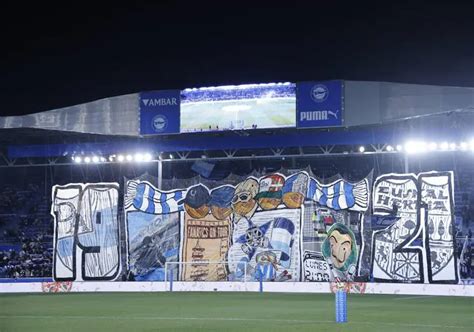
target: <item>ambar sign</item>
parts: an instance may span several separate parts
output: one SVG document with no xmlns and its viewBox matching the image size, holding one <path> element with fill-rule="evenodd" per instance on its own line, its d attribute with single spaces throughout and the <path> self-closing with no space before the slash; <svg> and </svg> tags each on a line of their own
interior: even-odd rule
<svg viewBox="0 0 474 332">
<path fill-rule="evenodd" d="M 178 105 L 178 103 L 177 98 L 152 98 L 150 99 L 142 99 L 143 104 L 148 107 L 149 106 L 165 106 Z"/>
<path fill-rule="evenodd" d="M 140 135 L 149 135 L 166 134 L 179 133 L 180 129 L 180 90 L 164 90 L 162 91 L 153 91 L 140 93 Z"/>
</svg>

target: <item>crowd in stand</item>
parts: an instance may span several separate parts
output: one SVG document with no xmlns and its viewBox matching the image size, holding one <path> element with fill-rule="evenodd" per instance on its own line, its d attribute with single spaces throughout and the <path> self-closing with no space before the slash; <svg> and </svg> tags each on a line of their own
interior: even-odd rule
<svg viewBox="0 0 474 332">
<path fill-rule="evenodd" d="M 259 85 L 241 88 L 225 88 L 221 87 L 216 89 L 208 89 L 184 90 L 181 95 L 181 103 L 211 101 L 234 100 L 264 98 L 287 97 L 295 97 L 295 85 L 293 84 L 285 85 L 282 84 L 278 85 Z"/>
<path fill-rule="evenodd" d="M 473 277 L 472 263 L 473 247 L 473 243 L 472 230 L 474 222 L 474 206 L 470 205 L 466 205 L 462 208 L 461 213 L 462 223 L 458 232 L 456 235 L 457 244 L 459 256 L 460 270 L 460 276 L 462 279 L 469 278 Z"/>
<path fill-rule="evenodd" d="M 16 213 L 21 210 L 27 213 L 32 213 L 36 206 L 31 202 L 37 202 L 39 198 L 44 196 L 38 194 L 40 190 L 38 185 L 33 184 L 29 184 L 25 190 L 17 190 L 10 186 L 5 186 L 0 193 L 0 214 L 7 214 Z"/>
<path fill-rule="evenodd" d="M 19 197 L 13 189 L 9 187 L 5 187 L 1 193 L 0 191 L 0 213 L 8 213 L 17 208 L 21 203 L 20 197 Z"/>
<path fill-rule="evenodd" d="M 52 260 L 52 251 L 47 249 L 44 243 L 44 238 L 42 234 L 31 237 L 20 234 L 21 250 L 18 252 L 12 249 L 0 251 L 0 277 L 9 278 L 40 277 L 46 277 L 51 276 Z"/>
<path fill-rule="evenodd" d="M 52 243 L 53 225 L 47 209 L 39 210 L 39 207 L 47 204 L 45 200 L 45 195 L 41 193 L 37 185 L 29 184 L 25 190 L 15 190 L 7 186 L 0 192 L 0 278 L 50 277 L 52 269 Z"/>
</svg>

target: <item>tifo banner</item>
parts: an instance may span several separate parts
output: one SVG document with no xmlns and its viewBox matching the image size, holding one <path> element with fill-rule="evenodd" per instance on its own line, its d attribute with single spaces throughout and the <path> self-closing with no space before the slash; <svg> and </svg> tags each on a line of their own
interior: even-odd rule
<svg viewBox="0 0 474 332">
<path fill-rule="evenodd" d="M 53 276 L 56 281 L 76 281 L 87 280 L 91 281 L 106 280 L 115 280 L 120 276 L 121 268 L 121 258 L 122 250 L 120 238 L 120 228 L 118 214 L 118 201 L 119 185 L 115 183 L 98 183 L 94 184 L 69 184 L 62 186 L 54 186 L 52 192 L 52 202 L 51 213 L 54 219 L 55 231 Z"/>
<path fill-rule="evenodd" d="M 134 197 L 133 202 L 126 202 L 125 211 L 125 217 L 127 221 L 128 239 L 128 279 L 139 281 L 160 281 L 165 280 L 165 266 L 167 262 L 177 262 L 179 258 L 180 241 L 181 235 L 180 216 L 179 212 L 174 212 L 164 213 L 163 206 L 165 211 L 169 211 L 174 207 L 176 211 L 176 204 L 156 204 L 152 201 L 144 200 L 143 195 L 147 194 L 151 195 L 159 190 L 150 183 L 145 181 L 138 184 L 136 180 L 131 180 L 127 181 L 127 190 L 133 190 L 137 193 Z M 176 196 L 176 192 L 164 194 L 170 196 L 170 203 Z M 176 274 L 173 278 L 177 278 Z"/>
<path fill-rule="evenodd" d="M 278 209 L 270 211 L 257 211 L 250 219 L 242 218 L 236 223 L 233 234 L 233 244 L 229 252 L 229 269 L 234 275 L 236 280 L 245 278 L 252 281 L 259 280 L 262 276 L 259 274 L 264 273 L 262 280 L 269 281 L 279 280 L 283 281 L 290 280 L 299 280 L 299 272 L 300 262 L 299 247 L 300 221 L 301 213 L 300 209 Z M 246 270 L 244 264 L 248 265 Z M 242 275 L 245 271 L 247 275 Z"/>
<path fill-rule="evenodd" d="M 330 279 L 329 265 L 325 259 L 324 259 L 323 255 L 316 252 L 305 251 L 303 255 L 303 271 L 304 275 L 303 277 L 303 281 L 329 281 Z"/>
<path fill-rule="evenodd" d="M 453 210 L 453 172 L 430 172 L 417 174 L 388 174 L 380 176 L 375 181 L 373 193 L 373 217 L 389 220 L 388 227 L 372 232 L 372 247 L 373 256 L 372 267 L 372 275 L 376 281 L 407 282 L 458 283 L 457 257 L 455 256 Z"/>
<path fill-rule="evenodd" d="M 230 217 L 220 220 L 216 219 L 212 214 L 208 214 L 206 217 L 199 219 L 194 218 L 185 213 L 184 230 L 183 261 L 193 263 L 182 266 L 182 280 L 187 281 L 227 281 L 227 272 L 225 264 L 215 264 L 215 262 L 225 261 L 229 247 L 231 228 L 231 222 Z"/>
<path fill-rule="evenodd" d="M 307 82 L 301 82 L 297 83 L 296 94 L 296 106 L 297 110 L 296 115 L 297 128 L 326 127 L 340 126 L 343 125 L 344 106 L 343 89 L 343 81 L 335 80 L 337 81 Z"/>
<path fill-rule="evenodd" d="M 140 211 L 135 211 L 131 210 L 127 212 L 128 227 L 129 269 L 135 281 L 160 281 L 165 280 L 165 262 L 176 262 L 179 257 L 180 225 L 179 213 L 172 213 L 161 215 L 156 215 Z"/>
<path fill-rule="evenodd" d="M 329 229 L 335 221 L 350 226 L 352 213 L 358 216 L 368 210 L 369 190 L 369 180 L 365 178 L 355 183 L 340 178 L 330 183 L 322 183 L 303 171 L 287 176 L 276 173 L 257 178 L 251 176 L 236 185 L 225 185 L 210 189 L 201 183 L 185 189 L 161 191 L 146 181 L 128 180 L 124 200 L 129 232 L 129 270 L 137 276 L 140 267 L 141 275 L 164 265 L 156 266 L 153 252 L 164 252 L 177 246 L 177 231 L 173 239 L 162 240 L 168 249 L 161 250 L 156 240 L 156 251 L 149 247 L 154 243 L 144 238 L 145 233 L 133 231 L 140 225 L 157 228 L 171 220 L 163 217 L 179 213 L 182 224 L 181 253 L 179 257 L 166 256 L 165 262 L 180 262 L 179 280 L 202 281 L 235 280 L 300 281 L 301 255 L 300 250 L 302 219 L 305 218 L 305 248 L 313 251 L 322 260 L 326 260 L 323 242 L 327 237 L 315 236 L 315 232 L 326 231 L 312 217 L 306 218 L 305 201 L 320 207 L 317 211 L 325 221 L 331 236 L 342 244 L 331 247 L 338 251 L 331 254 L 339 259 L 336 263 L 329 259 L 320 266 L 326 269 L 320 279 L 330 280 L 335 275 L 349 278 L 353 276 L 358 244 L 353 234 L 342 225 Z M 306 281 L 318 281 L 318 270 L 311 277 Z M 156 273 L 146 280 L 163 280 Z M 135 251 L 142 246 L 146 241 L 146 250 Z M 312 262 L 308 261 L 308 266 L 314 270 Z M 149 221 L 147 215 L 155 215 Z M 173 225 L 179 220 L 175 217 Z M 224 261 L 228 263 L 215 264 Z"/>
<path fill-rule="evenodd" d="M 139 97 L 140 113 L 140 134 L 145 135 L 166 134 L 179 133 L 180 129 L 180 90 L 164 90 L 162 91 L 157 91 L 141 92 Z"/>
<path fill-rule="evenodd" d="M 454 219 L 454 184 L 452 172 L 432 172 L 416 174 L 380 174 L 372 185 L 372 174 L 356 182 L 351 182 L 339 177 L 325 184 L 305 171 L 286 176 L 279 173 L 268 174 L 258 178 L 250 176 L 232 185 L 228 184 L 210 188 L 201 183 L 186 188 L 162 191 L 150 182 L 138 179 L 126 181 L 124 204 L 126 227 L 117 215 L 119 187 L 116 183 L 86 184 L 71 184 L 53 187 L 52 212 L 55 218 L 54 269 L 54 281 L 115 280 L 156 281 L 166 280 L 165 273 L 171 270 L 172 279 L 182 281 L 262 281 L 351 282 L 351 291 L 364 291 L 358 283 L 368 281 L 406 283 L 458 283 L 458 256 L 467 250 L 467 245 L 457 246 L 455 242 L 456 226 Z"/>
</svg>

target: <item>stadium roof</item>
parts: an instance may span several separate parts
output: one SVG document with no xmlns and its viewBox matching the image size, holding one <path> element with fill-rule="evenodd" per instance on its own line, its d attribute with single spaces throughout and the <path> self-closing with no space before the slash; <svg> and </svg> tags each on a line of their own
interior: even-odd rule
<svg viewBox="0 0 474 332">
<path fill-rule="evenodd" d="M 459 140 L 473 139 L 474 133 L 474 88 L 464 88 L 378 82 L 345 81 L 345 107 L 344 126 L 336 128 L 298 129 L 294 128 L 245 130 L 180 134 L 143 137 L 139 136 L 139 94 L 132 94 L 104 99 L 84 104 L 23 116 L 0 117 L 0 153 L 8 158 L 47 157 L 69 156 L 79 153 L 111 154 L 126 150 L 133 151 L 139 149 L 157 152 L 177 152 L 249 149 L 277 149 L 297 147 L 308 148 L 316 146 L 368 144 L 397 144 L 410 137 L 426 139 Z M 233 156 L 232 151 L 224 156 Z"/>
<path fill-rule="evenodd" d="M 344 127 L 350 127 L 364 125 L 385 124 L 417 117 L 423 117 L 456 112 L 474 112 L 474 88 L 433 86 L 425 85 L 379 82 L 345 81 L 345 106 Z M 31 128 L 91 134 L 127 136 L 139 137 L 139 94 L 131 94 L 115 97 L 107 98 L 83 104 L 43 112 L 29 115 L 19 116 L 0 117 L 0 129 L 23 128 Z"/>
</svg>

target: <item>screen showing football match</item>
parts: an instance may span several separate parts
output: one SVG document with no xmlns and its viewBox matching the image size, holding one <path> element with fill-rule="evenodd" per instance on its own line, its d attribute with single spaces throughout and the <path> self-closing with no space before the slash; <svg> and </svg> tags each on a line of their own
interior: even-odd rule
<svg viewBox="0 0 474 332">
<path fill-rule="evenodd" d="M 224 86 L 204 88 L 185 89 L 181 93 L 181 133 L 213 131 L 242 130 L 269 128 L 296 127 L 296 85 L 292 83 L 269 83 L 267 84 L 252 84 L 233 86 Z"/>
</svg>

